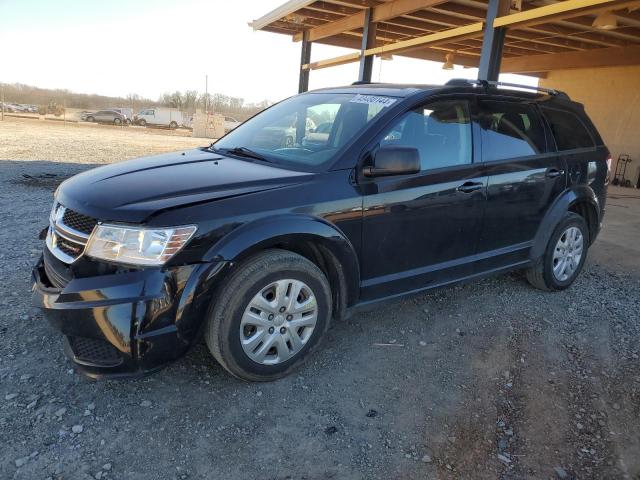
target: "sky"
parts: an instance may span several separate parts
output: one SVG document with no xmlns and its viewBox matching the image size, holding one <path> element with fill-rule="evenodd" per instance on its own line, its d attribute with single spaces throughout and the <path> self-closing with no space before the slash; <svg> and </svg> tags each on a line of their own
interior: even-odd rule
<svg viewBox="0 0 640 480">
<path fill-rule="evenodd" d="M 222 93 L 254 102 L 265 100 L 277 101 L 297 93 L 300 52 L 300 45 L 287 36 L 254 31 L 247 24 L 282 4 L 286 0 L 0 0 L 0 83 L 17 82 L 44 88 L 62 88 L 81 93 L 121 96 L 134 93 L 156 100 L 162 93 L 190 89 L 204 92 L 207 75 L 209 93 Z M 442 63 L 396 57 L 391 61 L 374 60 L 373 81 L 408 83 L 443 83 L 452 78 L 475 78 L 478 70 L 459 67 L 452 71 L 442 70 Z M 310 89 L 348 84 L 357 79 L 358 65 L 354 63 L 310 72 Z M 353 50 L 315 44 L 312 48 L 312 61 L 334 57 Z M 536 85 L 537 79 L 506 74 L 501 80 Z"/>
</svg>

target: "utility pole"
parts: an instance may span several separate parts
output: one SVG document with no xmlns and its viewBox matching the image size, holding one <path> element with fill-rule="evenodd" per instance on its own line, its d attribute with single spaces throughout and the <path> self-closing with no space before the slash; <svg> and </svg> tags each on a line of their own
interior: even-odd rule
<svg viewBox="0 0 640 480">
<path fill-rule="evenodd" d="M 208 116 L 208 75 L 205 75 L 205 112 Z"/>
</svg>

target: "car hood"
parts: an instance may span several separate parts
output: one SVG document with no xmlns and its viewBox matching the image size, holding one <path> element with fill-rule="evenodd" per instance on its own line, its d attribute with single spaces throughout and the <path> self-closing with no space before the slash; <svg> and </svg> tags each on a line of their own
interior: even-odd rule
<svg viewBox="0 0 640 480">
<path fill-rule="evenodd" d="M 254 193 L 307 181 L 314 175 L 223 156 L 203 148 L 189 151 L 173 153 L 141 158 L 93 169 L 75 176 L 62 183 L 56 194 L 57 201 L 68 208 L 103 221 L 115 221 L 141 223 L 161 210 Z"/>
</svg>

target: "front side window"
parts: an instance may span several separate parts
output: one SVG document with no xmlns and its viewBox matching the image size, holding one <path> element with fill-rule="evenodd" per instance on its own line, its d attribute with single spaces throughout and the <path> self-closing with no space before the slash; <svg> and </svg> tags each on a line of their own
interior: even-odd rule
<svg viewBox="0 0 640 480">
<path fill-rule="evenodd" d="M 559 151 L 563 151 L 581 148 L 587 148 L 594 147 L 595 143 L 582 121 L 574 113 L 543 107 L 542 110 L 544 115 L 548 121 L 556 141 L 556 144 Z"/>
<path fill-rule="evenodd" d="M 392 145 L 411 147 L 415 148 L 419 151 L 422 171 L 452 166 L 470 164 L 472 160 L 472 136 L 470 116 L 467 101 L 440 101 L 411 111 L 405 114 L 386 131 L 381 142 L 381 146 Z"/>
<path fill-rule="evenodd" d="M 519 103 L 486 101 L 482 103 L 482 110 L 479 120 L 482 130 L 482 148 L 484 161 L 493 161 L 541 154 L 547 152 L 544 128 L 540 119 L 532 106 Z"/>
<path fill-rule="evenodd" d="M 225 154 L 249 156 L 272 163 L 299 169 L 315 171 L 330 165 L 347 144 L 362 132 L 370 122 L 386 109 L 396 102 L 396 98 L 350 93 L 312 93 L 293 97 L 273 106 L 239 126 L 224 137 L 212 145 L 213 150 Z"/>
</svg>

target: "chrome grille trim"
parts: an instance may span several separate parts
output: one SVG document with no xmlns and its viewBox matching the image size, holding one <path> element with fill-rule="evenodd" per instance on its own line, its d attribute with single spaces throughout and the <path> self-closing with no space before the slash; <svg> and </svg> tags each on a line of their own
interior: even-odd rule
<svg viewBox="0 0 640 480">
<path fill-rule="evenodd" d="M 90 235 L 77 230 L 64 224 L 64 218 L 67 208 L 60 204 L 56 204 L 52 210 L 46 241 L 47 248 L 55 257 L 65 263 L 70 264 L 78 260 L 84 253 L 85 247 L 89 239 Z M 76 249 L 79 251 L 78 255 L 70 255 L 67 251 Z M 63 249 L 57 245 L 62 244 Z M 63 248 L 68 250 L 64 252 Z"/>
</svg>

